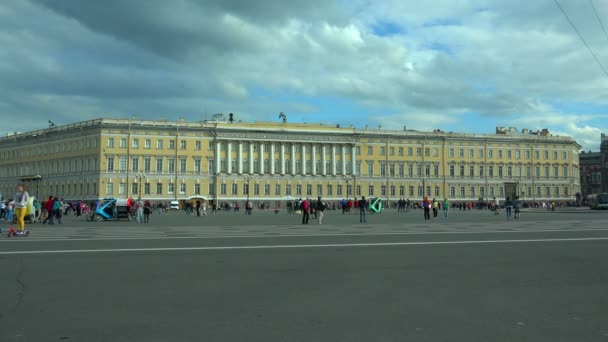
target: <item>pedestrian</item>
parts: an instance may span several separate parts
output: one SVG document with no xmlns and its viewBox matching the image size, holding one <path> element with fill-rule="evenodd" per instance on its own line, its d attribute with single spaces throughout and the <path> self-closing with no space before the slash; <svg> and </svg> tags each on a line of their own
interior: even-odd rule
<svg viewBox="0 0 608 342">
<path fill-rule="evenodd" d="M 360 199 L 358 203 L 359 205 L 360 219 L 360 223 L 366 223 L 366 215 L 368 203 L 364 196 L 362 196 L 361 201 Z"/>
<path fill-rule="evenodd" d="M 308 197 L 306 200 L 302 201 L 301 207 L 303 215 L 302 218 L 302 224 L 308 224 L 310 216 L 310 202 Z"/>
<path fill-rule="evenodd" d="M 326 207 L 322 200 L 321 196 L 318 196 L 316 208 L 317 217 L 319 225 L 320 224 L 322 224 L 322 220 L 324 215 L 324 211 Z"/>
<path fill-rule="evenodd" d="M 444 217 L 447 222 L 448 216 L 449 206 L 449 202 L 447 198 L 444 198 L 443 207 L 442 205 Z"/>
<path fill-rule="evenodd" d="M 54 198 L 53 196 L 49 196 L 48 200 L 44 203 L 44 208 L 47 214 L 46 218 L 43 220 L 43 224 L 45 224 L 48 222 L 49 226 L 54 224 L 53 219 L 54 215 L 53 214 L 53 206 Z"/>
<path fill-rule="evenodd" d="M 62 224 L 61 220 L 62 218 L 62 204 L 59 198 L 57 197 L 55 197 L 53 201 L 53 206 L 52 208 L 55 219 L 57 219 L 57 223 L 60 224 Z"/>
<path fill-rule="evenodd" d="M 514 213 L 514 219 L 519 220 L 520 216 L 520 212 L 522 205 L 522 203 L 518 196 L 516 196 L 515 199 L 514 203 L 513 201 Z"/>
<path fill-rule="evenodd" d="M 425 220 L 430 220 L 430 210 L 431 204 L 429 198 L 426 196 L 425 196 L 423 201 L 424 217 Z"/>
<path fill-rule="evenodd" d="M 14 203 L 16 212 L 17 222 L 17 234 L 24 234 L 25 228 L 25 217 L 28 203 L 29 199 L 29 195 L 25 189 L 25 187 L 22 183 L 17 186 L 17 191 L 15 196 Z"/>
<path fill-rule="evenodd" d="M 144 202 L 144 223 L 149 223 L 149 217 L 152 210 L 151 207 L 149 199 Z"/>
<path fill-rule="evenodd" d="M 346 199 L 342 199 L 341 203 L 342 213 L 345 214 L 347 209 L 347 203 Z"/>
<path fill-rule="evenodd" d="M 138 198 L 136 204 L 136 212 L 137 222 L 140 223 L 144 223 L 144 204 L 141 199 L 142 198 Z"/>
<path fill-rule="evenodd" d="M 197 217 L 200 217 L 201 211 L 201 203 L 200 199 L 197 199 L 196 202 L 196 209 Z"/>
<path fill-rule="evenodd" d="M 432 201 L 433 218 L 434 220 L 436 219 L 438 214 L 438 209 L 439 203 L 434 197 Z"/>
<path fill-rule="evenodd" d="M 507 197 L 505 205 L 506 219 L 509 220 L 510 220 L 512 215 L 513 203 L 510 197 Z"/>
</svg>

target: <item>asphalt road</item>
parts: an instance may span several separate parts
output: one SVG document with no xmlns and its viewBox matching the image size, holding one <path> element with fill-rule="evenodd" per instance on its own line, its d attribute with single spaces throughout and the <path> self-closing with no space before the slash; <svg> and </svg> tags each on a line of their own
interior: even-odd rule
<svg viewBox="0 0 608 342">
<path fill-rule="evenodd" d="M 335 225 L 276 225 L 282 236 L 266 236 L 259 221 L 276 219 L 272 213 L 254 220 L 241 215 L 219 221 L 224 225 L 214 228 L 214 236 L 177 237 L 158 235 L 156 230 L 173 223 L 173 230 L 189 230 L 194 219 L 172 214 L 158 219 L 150 227 L 128 222 L 81 223 L 77 218 L 67 218 L 65 227 L 32 226 L 32 238 L 0 241 L 0 282 L 4 295 L 0 297 L 0 341 L 550 341 L 608 341 L 608 214 L 563 214 L 529 213 L 519 222 L 508 222 L 485 213 L 454 215 L 449 222 L 419 222 L 420 218 L 392 214 L 376 216 L 377 221 L 361 228 L 371 233 L 359 234 L 357 225 L 335 214 Z M 71 239 L 72 232 L 108 229 L 126 230 L 131 225 L 140 231 L 137 238 L 110 235 Z M 65 233 L 65 239 L 35 238 L 36 234 L 47 236 L 45 229 Z M 250 232 L 251 236 L 232 235 L 234 229 Z M 306 228 L 305 235 L 288 235 Z M 290 217 L 282 215 L 283 223 Z"/>
</svg>

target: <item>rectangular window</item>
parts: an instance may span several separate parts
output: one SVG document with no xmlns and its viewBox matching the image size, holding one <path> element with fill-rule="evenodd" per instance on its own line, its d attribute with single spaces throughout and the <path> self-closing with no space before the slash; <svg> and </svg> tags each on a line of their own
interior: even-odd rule
<svg viewBox="0 0 608 342">
<path fill-rule="evenodd" d="M 361 155 L 361 148 L 360 146 L 356 146 L 356 155 Z"/>
<path fill-rule="evenodd" d="M 181 150 L 185 150 L 187 145 L 186 140 L 181 140 L 180 143 L 180 148 Z"/>
<path fill-rule="evenodd" d="M 545 170 L 545 178 L 548 179 L 550 178 L 550 170 L 549 166 L 546 166 L 544 172 Z"/>
<path fill-rule="evenodd" d="M 515 153 L 515 157 L 516 159 L 520 159 L 521 158 L 521 154 L 520 150 L 516 150 Z"/>
<path fill-rule="evenodd" d="M 408 175 L 409 177 L 413 177 L 414 176 L 413 171 L 413 166 L 412 164 L 408 164 Z"/>
<path fill-rule="evenodd" d="M 440 194 L 439 186 L 435 186 L 434 190 L 434 194 L 435 196 L 439 196 Z"/>
<path fill-rule="evenodd" d="M 322 187 L 323 189 L 322 184 L 317 184 L 317 196 L 322 196 L 323 194 Z M 339 188 L 341 188 L 341 185 L 338 185 Z"/>
<path fill-rule="evenodd" d="M 139 147 L 139 140 L 138 138 L 134 138 L 132 141 L 132 148 L 134 149 L 138 149 Z"/>
<path fill-rule="evenodd" d="M 132 158 L 131 166 L 131 170 L 137 172 L 139 171 L 139 158 L 137 157 L 133 157 L 135 158 Z"/>
<path fill-rule="evenodd" d="M 108 195 L 112 195 L 113 193 L 113 183 L 107 183 L 106 186 L 106 194 Z"/>
<path fill-rule="evenodd" d="M 173 150 L 174 149 L 176 148 L 175 144 L 176 144 L 175 140 L 171 139 L 170 141 L 169 139 L 169 149 Z"/>
<path fill-rule="evenodd" d="M 409 196 L 414 196 L 414 186 L 409 186 L 408 190 Z"/>
<path fill-rule="evenodd" d="M 291 184 L 287 184 L 286 187 L 286 196 L 290 196 L 292 191 Z"/>
<path fill-rule="evenodd" d="M 127 148 L 127 138 L 120 138 L 120 143 L 119 147 L 122 148 Z"/>
<path fill-rule="evenodd" d="M 395 149 L 394 147 L 390 147 L 390 155 L 393 156 L 395 155 Z"/>
<path fill-rule="evenodd" d="M 312 196 L 312 184 L 307 184 L 306 189 L 306 195 L 308 196 Z"/>
<path fill-rule="evenodd" d="M 144 186 L 144 194 L 146 195 L 150 195 L 151 190 L 150 185 L 150 183 L 145 183 Z"/>
<path fill-rule="evenodd" d="M 454 165 L 450 165 L 449 168 L 449 175 L 452 177 L 456 176 L 455 175 L 455 167 Z"/>
<path fill-rule="evenodd" d="M 127 157 L 125 156 L 121 156 L 119 159 L 119 167 L 120 171 L 125 171 L 127 168 Z"/>
<path fill-rule="evenodd" d="M 185 194 L 186 190 L 186 185 L 185 183 L 181 183 L 180 186 L 180 194 Z"/>
<path fill-rule="evenodd" d="M 565 162 L 568 158 L 567 157 L 567 153 L 568 152 L 564 151 L 562 153 L 562 158 Z M 565 196 L 569 196 L 566 194 L 565 192 Z"/>
<path fill-rule="evenodd" d="M 115 146 L 115 142 L 114 138 L 108 138 L 107 145 L 108 148 L 114 148 Z"/>
<path fill-rule="evenodd" d="M 180 159 L 180 173 L 186 173 L 187 171 L 187 159 Z"/>
<path fill-rule="evenodd" d="M 399 164 L 398 167 L 399 177 L 402 177 L 403 178 L 405 174 L 404 173 L 404 164 Z"/>
<path fill-rule="evenodd" d="M 168 186 L 168 194 L 173 194 L 175 190 L 175 186 L 174 183 L 169 183 Z"/>
<path fill-rule="evenodd" d="M 564 178 L 568 178 L 568 168 L 567 166 L 563 166 L 562 169 L 562 177 Z"/>
<path fill-rule="evenodd" d="M 549 153 L 548 151 L 544 151 L 544 159 L 547 160 L 549 159 Z"/>
<path fill-rule="evenodd" d="M 553 177 L 555 178 L 559 178 L 559 168 L 556 166 L 553 171 L 554 171 Z"/>
<path fill-rule="evenodd" d="M 200 173 L 201 171 L 201 159 L 195 159 L 194 162 L 194 172 L 196 173 Z"/>
<path fill-rule="evenodd" d="M 430 156 L 430 148 L 425 148 L 425 156 L 428 157 Z"/>
<path fill-rule="evenodd" d="M 455 198 L 456 194 L 455 196 L 455 187 L 451 186 L 453 187 L 450 187 L 450 197 Z"/>
<path fill-rule="evenodd" d="M 367 172 L 368 176 L 373 177 L 374 173 L 374 171 L 373 162 L 368 162 L 368 170 Z"/>
<path fill-rule="evenodd" d="M 485 177 L 485 167 L 482 165 L 480 165 L 479 168 L 479 176 L 481 177 Z"/>
<path fill-rule="evenodd" d="M 386 165 L 385 163 L 381 163 L 380 166 L 380 175 L 382 176 L 386 176 Z"/>
<path fill-rule="evenodd" d="M 159 182 L 159 183 L 156 184 L 156 194 L 158 195 L 162 195 L 163 193 L 163 184 Z"/>
<path fill-rule="evenodd" d="M 507 158 L 510 159 L 512 158 L 512 152 L 511 150 L 507 150 Z"/>
<path fill-rule="evenodd" d="M 270 184 L 265 184 L 264 187 L 264 195 L 268 196 L 269 194 L 270 196 Z"/>
<path fill-rule="evenodd" d="M 464 177 L 465 175 L 465 167 L 464 165 L 460 165 L 459 170 L 459 175 L 460 177 Z"/>
<path fill-rule="evenodd" d="M 208 188 L 208 192 L 210 195 L 214 195 L 215 193 L 215 184 L 213 183 L 209 183 Z"/>
<path fill-rule="evenodd" d="M 155 148 L 159 149 L 163 149 L 163 140 L 159 139 L 157 141 L 157 147 Z"/>
<path fill-rule="evenodd" d="M 200 191 L 200 184 L 195 184 L 194 187 L 194 193 L 195 195 L 199 195 L 201 194 Z"/>
<path fill-rule="evenodd" d="M 301 196 L 302 194 L 302 186 L 301 184 L 297 184 L 296 187 L 296 194 L 297 196 Z"/>
<path fill-rule="evenodd" d="M 412 147 L 408 147 L 408 156 L 413 156 L 413 149 Z"/>
<path fill-rule="evenodd" d="M 558 159 L 558 153 L 559 152 L 555 151 L 553 153 L 553 159 L 556 160 Z"/>
<path fill-rule="evenodd" d="M 381 185 L 381 196 L 386 196 L 386 187 L 385 185 Z"/>
<path fill-rule="evenodd" d="M 438 148 L 434 148 L 433 151 L 433 155 L 434 157 L 438 157 L 439 156 L 439 152 Z"/>
<path fill-rule="evenodd" d="M 466 196 L 465 191 L 465 187 L 461 186 L 460 189 L 460 196 L 461 198 L 465 198 Z"/>
<path fill-rule="evenodd" d="M 503 177 L 503 166 L 498 166 L 498 177 L 501 178 Z"/>
<path fill-rule="evenodd" d="M 469 156 L 470 158 L 474 158 L 474 149 L 469 149 Z"/>
<path fill-rule="evenodd" d="M 422 156 L 422 148 L 418 147 L 417 149 L 416 147 L 416 156 Z"/>
<path fill-rule="evenodd" d="M 162 157 L 157 157 L 156 162 L 156 172 L 158 173 L 162 173 L 163 171 L 163 161 Z"/>
<path fill-rule="evenodd" d="M 534 157 L 536 160 L 540 159 L 540 155 L 539 151 L 534 151 L 535 153 L 534 152 Z M 537 195 L 540 196 L 540 195 L 541 194 Z"/>
<path fill-rule="evenodd" d="M 526 168 L 526 178 L 531 178 L 531 168 L 532 167 L 528 166 Z"/>
<path fill-rule="evenodd" d="M 373 185 L 369 185 L 368 188 L 368 196 L 373 196 L 374 192 L 374 187 Z"/>
<path fill-rule="evenodd" d="M 435 176 L 439 176 L 439 166 L 440 165 L 436 164 L 434 166 L 434 174 Z"/>
<path fill-rule="evenodd" d="M 145 139 L 144 142 L 144 148 L 146 149 L 150 149 L 151 147 L 151 139 Z"/>
<path fill-rule="evenodd" d="M 238 184 L 234 183 L 231 186 L 231 194 L 234 195 L 238 195 Z"/>
<path fill-rule="evenodd" d="M 488 152 L 488 158 L 493 158 L 493 150 L 489 149 Z"/>
<path fill-rule="evenodd" d="M 399 188 L 399 196 L 403 196 L 401 197 L 405 196 L 405 188 L 402 184 Z"/>
<path fill-rule="evenodd" d="M 403 147 L 399 147 L 398 150 L 398 155 L 400 156 L 404 156 L 404 151 Z"/>
<path fill-rule="evenodd" d="M 422 166 L 421 164 L 417 164 L 417 176 L 422 176 Z"/>
<path fill-rule="evenodd" d="M 470 177 L 474 177 L 475 175 L 475 171 L 474 173 L 475 167 L 472 165 L 470 165 L 469 170 L 469 175 Z"/>
<path fill-rule="evenodd" d="M 478 152 L 478 158 L 482 159 L 484 157 L 484 153 L 483 149 L 479 149 Z"/>
<path fill-rule="evenodd" d="M 281 184 L 276 184 L 275 187 L 275 195 L 280 196 L 281 194 Z"/>
<path fill-rule="evenodd" d="M 385 147 L 380 147 L 380 155 L 385 155 L 386 153 Z"/>
<path fill-rule="evenodd" d="M 107 170 L 110 171 L 114 171 L 114 157 L 108 157 L 107 162 Z"/>
<path fill-rule="evenodd" d="M 175 159 L 171 158 L 169 159 L 168 160 L 168 172 L 173 173 L 175 172 Z"/>
<path fill-rule="evenodd" d="M 372 146 L 368 146 L 367 149 L 367 154 L 369 155 L 373 155 L 373 148 Z"/>
<path fill-rule="evenodd" d="M 464 157 L 464 150 L 465 149 L 461 148 L 459 150 L 459 157 Z"/>
<path fill-rule="evenodd" d="M 470 198 L 475 198 L 476 196 L 476 194 L 475 187 L 470 187 Z"/>
<path fill-rule="evenodd" d="M 430 176 L 430 165 L 425 165 L 425 176 Z"/>
<path fill-rule="evenodd" d="M 530 153 L 529 149 L 528 151 L 527 149 L 525 152 L 525 159 L 529 160 L 531 156 Z"/>
<path fill-rule="evenodd" d="M 327 187 L 327 195 L 329 196 L 333 196 L 333 186 L 330 184 L 328 184 Z M 341 191 L 340 189 L 339 191 Z"/>
<path fill-rule="evenodd" d="M 513 173 L 512 170 L 513 172 L 512 166 L 508 166 L 507 169 L 507 175 L 510 179 L 513 175 Z"/>
<path fill-rule="evenodd" d="M 536 178 L 540 178 L 541 176 L 540 167 L 536 166 L 538 167 L 535 167 L 535 176 Z"/>
<path fill-rule="evenodd" d="M 498 158 L 501 159 L 503 158 L 503 150 L 498 150 Z"/>
<path fill-rule="evenodd" d="M 260 185 L 256 183 L 255 185 L 254 183 L 254 195 L 260 195 Z"/>
</svg>

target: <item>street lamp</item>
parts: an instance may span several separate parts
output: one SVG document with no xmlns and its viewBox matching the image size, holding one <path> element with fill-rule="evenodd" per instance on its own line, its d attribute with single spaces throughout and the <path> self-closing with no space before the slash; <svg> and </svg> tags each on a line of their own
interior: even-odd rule
<svg viewBox="0 0 608 342">
<path fill-rule="evenodd" d="M 346 191 L 347 193 L 347 200 L 349 200 L 349 194 L 350 196 L 349 187 L 350 182 L 353 178 L 353 177 L 349 175 L 344 175 L 343 178 L 346 183 L 347 187 Z"/>
<path fill-rule="evenodd" d="M 248 209 L 250 194 L 250 182 L 252 178 L 252 175 L 248 174 L 244 174 L 246 175 L 243 175 L 244 180 L 247 186 L 246 189 L 247 189 L 246 205 L 245 209 L 245 213 L 248 214 Z"/>
</svg>

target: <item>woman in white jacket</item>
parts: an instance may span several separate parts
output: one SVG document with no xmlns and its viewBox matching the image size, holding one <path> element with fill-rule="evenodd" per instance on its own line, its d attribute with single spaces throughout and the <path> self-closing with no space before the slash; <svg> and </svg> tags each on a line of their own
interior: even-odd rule
<svg viewBox="0 0 608 342">
<path fill-rule="evenodd" d="M 17 186 L 17 190 L 14 201 L 16 210 L 16 214 L 18 229 L 18 233 L 23 233 L 25 229 L 25 222 L 26 208 L 28 204 L 29 199 L 29 195 L 25 189 L 25 187 L 22 183 Z"/>
</svg>

